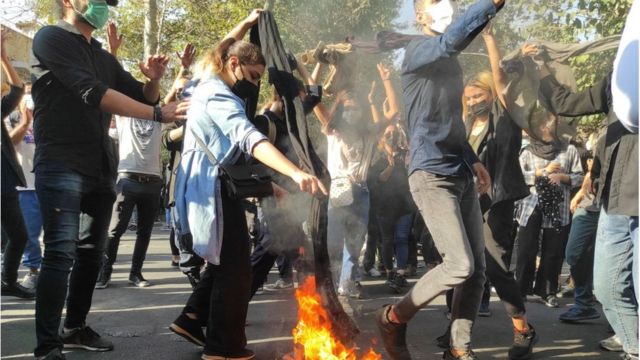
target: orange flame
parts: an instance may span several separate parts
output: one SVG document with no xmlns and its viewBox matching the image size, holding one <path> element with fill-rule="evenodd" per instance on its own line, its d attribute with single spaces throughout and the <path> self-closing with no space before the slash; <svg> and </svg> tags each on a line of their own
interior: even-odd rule
<svg viewBox="0 0 640 360">
<path fill-rule="evenodd" d="M 293 331 L 294 344 L 296 345 L 295 354 L 295 360 L 357 360 L 358 358 L 355 348 L 349 348 L 333 335 L 329 318 L 327 313 L 322 304 L 320 295 L 316 292 L 315 278 L 312 276 L 307 278 L 303 284 L 297 289 L 295 294 L 298 304 L 298 322 Z M 378 354 L 372 349 L 371 348 L 360 360 L 381 360 L 382 356 Z"/>
</svg>

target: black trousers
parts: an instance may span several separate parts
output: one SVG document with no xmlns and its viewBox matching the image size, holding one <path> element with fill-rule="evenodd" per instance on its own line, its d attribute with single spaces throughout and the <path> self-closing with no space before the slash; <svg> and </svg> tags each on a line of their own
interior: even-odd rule
<svg viewBox="0 0 640 360">
<path fill-rule="evenodd" d="M 201 277 L 200 281 L 191 294 L 182 313 L 195 313 L 204 325 L 206 320 L 206 343 L 204 349 L 204 354 L 232 357 L 239 354 L 246 346 L 245 324 L 250 294 L 251 278 L 251 271 L 249 259 L 250 251 L 250 245 L 244 211 L 240 202 L 229 199 L 222 190 L 223 217 L 224 221 L 223 238 L 219 266 L 208 263 Z"/>
<path fill-rule="evenodd" d="M 495 288 L 498 295 L 505 307 L 507 314 L 511 317 L 518 317 L 525 314 L 525 307 L 520 290 L 513 273 L 509 270 L 511 257 L 514 243 L 513 232 L 514 222 L 513 224 L 514 201 L 505 201 L 493 205 L 488 212 L 484 226 L 485 244 L 486 272 L 489 281 Z"/>
<path fill-rule="evenodd" d="M 121 237 L 126 231 L 135 206 L 138 210 L 138 217 L 136 239 L 132 260 L 131 274 L 140 273 L 146 256 L 154 223 L 160 203 L 159 197 L 162 185 L 162 179 L 153 177 L 149 182 L 141 182 L 124 177 L 120 177 L 116 186 L 117 196 L 113 211 L 106 251 L 106 258 L 105 270 L 110 273 L 116 260 Z"/>
<path fill-rule="evenodd" d="M 535 294 L 544 297 L 558 293 L 558 278 L 560 274 L 563 260 L 565 247 L 569 233 L 570 225 L 561 227 L 559 232 L 554 229 L 542 229 L 543 215 L 537 207 L 531 215 L 526 226 L 520 226 L 517 238 L 518 245 L 516 271 L 516 280 L 522 295 Z M 541 252 L 540 265 L 536 273 L 536 258 L 539 248 Z M 542 243 L 540 244 L 540 236 L 542 232 Z M 532 286 L 535 278 L 535 288 Z"/>
<path fill-rule="evenodd" d="M 13 190 L 12 192 L 2 193 L 1 206 L 1 220 L 2 228 L 7 237 L 4 249 L 4 254 L 2 270 L 2 281 L 8 284 L 12 284 L 17 281 L 18 271 L 25 247 L 28 241 L 28 234 L 20 207 L 18 192 Z"/>
</svg>

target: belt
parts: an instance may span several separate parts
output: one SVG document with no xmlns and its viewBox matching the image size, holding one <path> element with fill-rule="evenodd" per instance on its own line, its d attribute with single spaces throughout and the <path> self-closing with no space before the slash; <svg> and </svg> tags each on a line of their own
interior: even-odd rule
<svg viewBox="0 0 640 360">
<path fill-rule="evenodd" d="M 137 173 L 126 172 L 124 173 L 120 173 L 119 175 L 120 177 L 130 179 L 140 183 L 146 183 L 150 182 L 161 181 L 160 177 L 156 175 L 143 174 Z"/>
</svg>

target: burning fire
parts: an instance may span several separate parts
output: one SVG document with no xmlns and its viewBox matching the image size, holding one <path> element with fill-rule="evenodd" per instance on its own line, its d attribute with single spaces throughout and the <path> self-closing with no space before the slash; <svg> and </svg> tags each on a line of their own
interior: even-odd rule
<svg viewBox="0 0 640 360">
<path fill-rule="evenodd" d="M 357 360 L 358 358 L 355 348 L 348 348 L 338 339 L 333 335 L 328 315 L 321 302 L 321 297 L 316 291 L 315 278 L 312 276 L 307 278 L 303 284 L 297 289 L 295 294 L 298 304 L 298 322 L 293 331 L 293 335 L 295 346 L 294 360 Z M 373 349 L 369 350 L 360 360 L 381 360 L 382 356 L 376 353 Z"/>
</svg>

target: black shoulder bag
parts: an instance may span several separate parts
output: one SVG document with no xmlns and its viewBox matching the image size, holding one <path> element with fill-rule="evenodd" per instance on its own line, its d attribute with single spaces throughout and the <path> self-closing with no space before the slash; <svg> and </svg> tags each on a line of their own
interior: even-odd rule
<svg viewBox="0 0 640 360">
<path fill-rule="evenodd" d="M 195 132 L 191 131 L 198 145 L 205 153 L 213 165 L 218 165 L 220 170 L 220 177 L 229 198 L 236 200 L 256 197 L 257 198 L 267 197 L 273 195 L 272 180 L 265 166 L 261 164 L 224 165 L 219 162 Z"/>
</svg>

